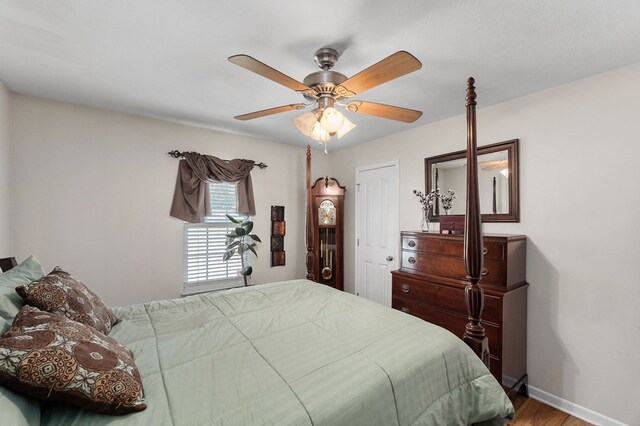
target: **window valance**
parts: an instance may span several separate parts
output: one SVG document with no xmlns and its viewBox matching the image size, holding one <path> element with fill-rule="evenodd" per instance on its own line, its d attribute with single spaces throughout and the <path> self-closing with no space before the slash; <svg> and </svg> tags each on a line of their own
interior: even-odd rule
<svg viewBox="0 0 640 426">
<path fill-rule="evenodd" d="M 255 206 L 251 176 L 251 172 L 254 167 L 255 162 L 251 160 L 239 159 L 225 160 L 209 155 L 204 155 L 193 152 L 183 152 L 184 159 L 180 160 L 170 215 L 190 223 L 202 223 L 205 216 L 210 215 L 211 207 L 208 195 L 208 182 L 219 182 L 236 183 L 237 199 L 237 211 L 240 215 L 255 216 Z"/>
</svg>

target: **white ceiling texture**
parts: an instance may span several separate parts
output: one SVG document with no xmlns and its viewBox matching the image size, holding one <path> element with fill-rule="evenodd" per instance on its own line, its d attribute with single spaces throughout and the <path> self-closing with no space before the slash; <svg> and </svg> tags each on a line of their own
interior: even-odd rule
<svg viewBox="0 0 640 426">
<path fill-rule="evenodd" d="M 412 125 L 349 112 L 345 113 L 358 127 L 337 142 L 330 142 L 329 150 L 360 143 L 463 113 L 465 81 L 468 76 L 476 77 L 480 108 L 621 66 L 640 62 L 640 1 L 636 0 L 479 0 L 403 1 L 377 0 L 323 1 L 289 0 L 0 0 L 0 79 L 15 92 L 179 122 L 227 132 L 303 146 L 311 140 L 299 133 L 292 120 L 300 111 L 293 111 L 244 122 L 232 119 L 236 115 L 292 103 L 305 102 L 300 94 L 228 62 L 227 57 L 244 52 L 300 81 L 318 69 L 312 57 L 319 47 L 335 47 L 341 55 L 334 70 L 350 76 L 399 50 L 409 51 L 423 63 L 422 69 L 362 93 L 356 99 L 406 107 L 423 111 L 424 115 Z"/>
</svg>

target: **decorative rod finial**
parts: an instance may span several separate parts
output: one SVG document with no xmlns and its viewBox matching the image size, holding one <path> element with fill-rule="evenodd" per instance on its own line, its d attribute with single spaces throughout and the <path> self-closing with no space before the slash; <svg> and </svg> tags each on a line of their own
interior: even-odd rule
<svg viewBox="0 0 640 426">
<path fill-rule="evenodd" d="M 310 145 L 307 145 L 306 155 L 306 159 L 309 160 L 311 159 L 311 154 Z"/>
<path fill-rule="evenodd" d="M 168 152 L 169 155 L 174 158 L 179 158 L 183 157 L 183 153 L 177 150 L 173 150 Z"/>
<path fill-rule="evenodd" d="M 472 105 L 476 105 L 476 98 L 477 96 L 475 90 L 475 85 L 474 87 L 475 80 L 473 77 L 469 77 L 467 81 L 467 94 L 466 98 L 467 102 L 467 106 Z"/>
</svg>

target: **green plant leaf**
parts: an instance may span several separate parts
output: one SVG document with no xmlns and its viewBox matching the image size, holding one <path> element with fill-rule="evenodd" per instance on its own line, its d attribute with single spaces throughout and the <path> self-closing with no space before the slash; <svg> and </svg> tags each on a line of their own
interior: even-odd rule
<svg viewBox="0 0 640 426">
<path fill-rule="evenodd" d="M 226 250 L 230 250 L 234 248 L 240 244 L 240 240 L 232 242 L 226 247 Z"/>
<path fill-rule="evenodd" d="M 238 236 L 235 231 L 231 231 L 231 233 L 225 235 L 227 238 L 234 239 L 238 237 Z"/>
<path fill-rule="evenodd" d="M 242 226 L 245 230 L 248 235 L 252 230 L 254 226 L 254 225 L 252 221 L 247 221 L 242 224 Z"/>
<path fill-rule="evenodd" d="M 250 245 L 249 244 L 248 248 L 256 257 L 257 258 L 258 256 L 254 247 L 256 245 L 254 244 Z"/>
<path fill-rule="evenodd" d="M 249 234 L 248 237 L 249 237 L 255 241 L 260 242 L 261 242 L 260 238 L 255 234 Z"/>
<path fill-rule="evenodd" d="M 244 245 L 239 245 L 238 247 L 238 251 L 239 255 L 243 255 L 246 249 L 242 246 Z"/>
<path fill-rule="evenodd" d="M 246 276 L 248 276 L 252 274 L 252 270 L 253 270 L 251 266 L 246 266 L 248 267 L 244 267 L 241 271 L 241 275 Z"/>
<path fill-rule="evenodd" d="M 236 224 L 240 223 L 240 221 L 231 216 L 232 215 L 226 214 L 226 216 L 232 223 L 236 223 Z"/>
<path fill-rule="evenodd" d="M 223 257 L 223 261 L 227 261 L 234 255 L 236 250 L 234 249 L 232 250 L 226 251 Z"/>
<path fill-rule="evenodd" d="M 243 227 L 236 227 L 234 231 L 237 236 L 243 236 L 247 234 L 247 233 Z"/>
</svg>

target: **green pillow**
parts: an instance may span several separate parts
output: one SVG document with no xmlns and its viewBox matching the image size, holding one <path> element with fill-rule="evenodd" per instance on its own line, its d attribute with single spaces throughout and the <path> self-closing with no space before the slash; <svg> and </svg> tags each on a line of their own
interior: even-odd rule
<svg viewBox="0 0 640 426">
<path fill-rule="evenodd" d="M 15 287 L 28 284 L 45 276 L 41 265 L 34 256 L 30 257 L 10 270 L 0 274 L 0 334 L 4 334 L 24 303 L 16 292 Z M 0 423 L 10 425 L 24 426 L 40 424 L 41 407 L 39 401 L 19 395 L 5 388 L 0 387 Z"/>
<path fill-rule="evenodd" d="M 45 275 L 42 267 L 38 261 L 34 256 L 31 256 L 12 269 L 7 271 L 0 275 L 0 318 L 6 322 L 11 324 L 24 303 L 20 296 L 16 293 L 15 288 L 19 286 L 29 284 L 34 281 L 41 279 Z M 3 334 L 6 329 L 5 324 L 0 321 L 0 326 Z"/>
</svg>

